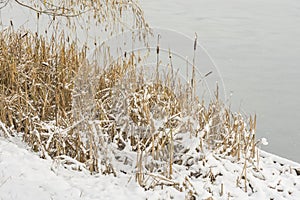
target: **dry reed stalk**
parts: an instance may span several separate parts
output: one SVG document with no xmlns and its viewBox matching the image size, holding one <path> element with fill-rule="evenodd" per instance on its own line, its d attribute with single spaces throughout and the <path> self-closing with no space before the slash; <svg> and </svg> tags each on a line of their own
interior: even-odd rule
<svg viewBox="0 0 300 200">
<path fill-rule="evenodd" d="M 224 192 L 224 185 L 225 184 L 221 183 L 220 196 L 223 196 Z"/>
<path fill-rule="evenodd" d="M 56 126 L 64 128 L 68 127 L 72 122 L 71 113 L 72 101 L 73 79 L 77 72 L 79 67 L 80 58 L 82 56 L 82 52 L 75 50 L 75 44 L 68 44 L 60 43 L 54 44 L 53 39 L 49 45 L 44 38 L 33 35 L 28 32 L 24 35 L 13 32 L 10 28 L 8 30 L 1 32 L 0 43 L 1 43 L 0 64 L 1 71 L 0 75 L 1 95 L 1 107 L 0 112 L 1 119 L 7 126 L 12 127 L 19 132 L 24 132 L 24 140 L 33 146 L 45 145 L 45 138 L 47 141 L 49 130 L 41 128 L 40 123 L 55 121 Z M 49 152 L 50 155 L 55 156 L 68 151 L 62 146 L 62 141 L 66 139 L 58 135 L 58 138 L 55 137 L 49 142 L 55 144 L 56 152 Z M 45 132 L 39 138 L 34 134 L 34 130 Z M 45 150 L 50 148 L 41 148 Z"/>
</svg>

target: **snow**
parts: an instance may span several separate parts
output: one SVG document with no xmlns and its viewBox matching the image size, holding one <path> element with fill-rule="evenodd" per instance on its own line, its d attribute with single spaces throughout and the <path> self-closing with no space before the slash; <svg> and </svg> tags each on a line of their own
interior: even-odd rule
<svg viewBox="0 0 300 200">
<path fill-rule="evenodd" d="M 86 171 L 78 172 L 65 169 L 60 164 L 55 161 L 40 159 L 37 155 L 10 141 L 5 140 L 1 137 L 0 142 L 0 199 L 6 199 L 4 200 L 15 199 L 21 200 L 29 199 L 33 200 L 37 199 L 41 200 L 46 199 L 114 199 L 125 199 L 129 196 L 136 199 L 143 199 L 143 189 L 139 187 L 135 182 L 131 181 L 124 177 L 102 176 L 98 175 L 92 176 Z"/>
<path fill-rule="evenodd" d="M 110 175 L 103 175 L 99 174 L 91 175 L 87 170 L 76 171 L 65 168 L 62 164 L 59 159 L 53 160 L 45 160 L 29 150 L 18 138 L 6 139 L 0 137 L 0 199 L 10 200 L 14 199 L 18 200 L 27 199 L 35 200 L 62 199 L 84 199 L 89 200 L 106 199 L 183 199 L 187 196 L 184 192 L 180 192 L 172 187 L 165 186 L 146 191 L 136 183 L 134 175 L 118 173 L 117 177 Z M 248 191 L 244 192 L 244 180 L 240 179 L 239 187 L 236 186 L 237 178 L 242 172 L 243 164 L 233 162 L 227 158 L 223 158 L 212 153 L 207 153 L 205 168 L 201 168 L 200 174 L 208 171 L 210 175 L 206 179 L 200 178 L 189 179 L 192 188 L 198 195 L 199 199 L 206 199 L 211 197 L 214 199 L 295 199 L 300 196 L 300 164 L 288 160 L 260 150 L 260 155 L 259 168 L 255 169 L 250 163 L 247 167 Z M 188 175 L 193 169 L 186 170 L 178 166 L 174 165 L 174 171 L 183 171 L 180 173 Z M 179 178 L 174 177 L 174 181 L 180 181 L 184 176 L 177 177 Z M 209 179 L 214 179 L 212 184 Z"/>
<path fill-rule="evenodd" d="M 266 146 L 267 144 L 268 146 L 268 142 L 266 138 L 261 138 L 261 143 Z"/>
</svg>

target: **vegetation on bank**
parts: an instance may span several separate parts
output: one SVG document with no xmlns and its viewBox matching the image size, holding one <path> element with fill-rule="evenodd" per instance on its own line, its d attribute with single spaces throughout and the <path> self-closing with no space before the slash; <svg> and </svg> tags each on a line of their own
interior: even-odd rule
<svg viewBox="0 0 300 200">
<path fill-rule="evenodd" d="M 80 48 L 77 42 L 71 40 L 63 33 L 49 38 L 43 35 L 33 34 L 29 31 L 15 31 L 11 27 L 0 32 L 0 121 L 6 125 L 2 127 L 11 137 L 20 134 L 35 152 L 39 152 L 42 158 L 49 158 L 61 161 L 65 167 L 69 167 L 75 170 L 82 170 L 82 164 L 92 173 L 115 174 L 121 173 L 130 174 L 134 173 L 136 181 L 147 190 L 162 185 L 171 186 L 181 191 L 186 191 L 191 198 L 194 194 L 193 185 L 189 182 L 190 178 L 202 178 L 214 183 L 216 175 L 211 169 L 202 173 L 200 169 L 205 168 L 208 154 L 213 154 L 232 161 L 244 163 L 244 170 L 237 178 L 237 186 L 247 191 L 248 186 L 246 169 L 249 165 L 258 170 L 259 166 L 259 159 L 255 134 L 256 124 L 256 117 L 244 118 L 242 114 L 233 112 L 219 99 L 217 88 L 212 102 L 204 102 L 195 95 L 196 85 L 191 82 L 182 83 L 171 68 L 166 69 L 163 73 L 157 69 L 150 77 L 137 67 L 143 65 L 142 58 L 133 52 L 111 62 L 108 67 L 97 66 L 87 58 L 86 47 Z M 187 169 L 191 172 L 180 179 L 180 171 Z M 137 9 L 132 11 L 142 19 L 141 11 Z M 144 27 L 144 22 L 140 20 L 140 28 Z M 105 6 L 115 6 L 109 3 Z"/>
</svg>

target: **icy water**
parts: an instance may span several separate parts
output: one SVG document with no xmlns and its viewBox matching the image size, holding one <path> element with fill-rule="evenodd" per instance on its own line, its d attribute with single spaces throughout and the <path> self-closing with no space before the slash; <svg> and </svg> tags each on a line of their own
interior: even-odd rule
<svg viewBox="0 0 300 200">
<path fill-rule="evenodd" d="M 181 32 L 193 38 L 196 31 L 200 42 L 206 47 L 218 66 L 224 80 L 227 93 L 232 93 L 231 104 L 234 110 L 252 114 L 256 113 L 258 117 L 258 124 L 257 131 L 258 137 L 266 137 L 270 144 L 263 148 L 268 151 L 295 161 L 300 162 L 300 66 L 300 1 L 295 0 L 187 0 L 153 0 L 149 1 L 141 1 L 148 21 L 153 27 L 168 28 Z"/>
</svg>

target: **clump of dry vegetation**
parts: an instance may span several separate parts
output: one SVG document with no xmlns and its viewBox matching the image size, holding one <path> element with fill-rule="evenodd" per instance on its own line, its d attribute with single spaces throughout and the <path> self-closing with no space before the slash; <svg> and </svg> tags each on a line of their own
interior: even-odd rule
<svg viewBox="0 0 300 200">
<path fill-rule="evenodd" d="M 256 155 L 255 127 L 256 119 L 251 118 L 248 124 L 240 114 L 233 113 L 217 98 L 207 106 L 193 97 L 193 91 L 190 84 L 172 80 L 165 78 L 156 79 L 156 75 L 147 80 L 136 66 L 143 64 L 138 57 L 133 54 L 123 58 L 121 62 L 117 61 L 91 79 L 88 72 L 94 67 L 87 61 L 85 50 L 78 50 L 76 44 L 65 42 L 64 34 L 60 36 L 60 40 L 50 40 L 50 44 L 42 37 L 28 33 L 22 34 L 6 30 L 1 33 L 0 65 L 1 69 L 0 79 L 1 97 L 0 113 L 1 119 L 12 133 L 21 132 L 25 141 L 36 151 L 40 152 L 42 157 L 50 157 L 54 159 L 74 159 L 84 164 L 92 172 L 112 173 L 116 174 L 122 172 L 130 173 L 134 171 L 139 184 L 147 188 L 151 188 L 161 184 L 170 184 L 179 189 L 172 179 L 174 175 L 173 165 L 191 168 L 205 162 L 205 154 L 209 151 L 225 156 L 229 156 L 241 161 L 253 163 Z M 94 79 L 97 84 L 87 84 Z"/>
<path fill-rule="evenodd" d="M 44 146 L 42 145 L 49 136 L 50 138 L 50 132 L 56 131 L 44 125 L 49 123 L 56 127 L 66 128 L 72 125 L 72 93 L 75 77 L 81 64 L 85 61 L 85 51 L 78 51 L 75 43 L 69 43 L 65 41 L 64 35 L 61 35 L 58 42 L 56 37 L 51 39 L 50 44 L 45 38 L 29 33 L 16 33 L 9 29 L 2 32 L 0 40 L 1 46 L 0 48 L 1 66 L 0 82 L 1 86 L 1 107 L 0 111 L 1 119 L 7 126 L 19 132 L 24 133 L 23 137 L 36 151 L 43 147 L 52 157 L 62 154 L 67 151 L 63 147 L 62 137 L 57 133 L 53 135 L 53 141 Z M 40 132 L 49 133 L 49 135 L 39 135 Z M 50 151 L 52 147 L 56 147 L 57 151 Z"/>
<path fill-rule="evenodd" d="M 214 154 L 221 157 L 227 157 L 236 162 L 244 161 L 245 169 L 237 181 L 245 180 L 245 190 L 247 190 L 247 173 L 246 168 L 249 164 L 257 168 L 255 164 L 258 160 L 255 135 L 256 123 L 256 117 L 244 118 L 241 114 L 232 112 L 218 97 L 218 88 L 212 102 L 207 105 L 195 95 L 196 87 L 195 82 L 189 83 L 182 83 L 174 74 L 173 69 L 167 67 L 163 72 L 158 70 L 148 77 L 143 73 L 143 63 L 141 57 L 133 53 L 128 54 L 104 67 L 91 64 L 86 55 L 86 48 L 80 49 L 76 43 L 71 41 L 63 34 L 49 39 L 29 32 L 15 32 L 9 28 L 0 33 L 0 121 L 6 125 L 0 128 L 13 135 L 21 133 L 25 141 L 36 151 L 40 152 L 41 157 L 61 160 L 65 165 L 77 170 L 81 170 L 81 162 L 92 173 L 98 172 L 117 175 L 118 173 L 133 174 L 140 185 L 148 189 L 163 185 L 172 186 L 181 191 L 187 191 L 187 198 L 192 198 L 195 193 L 194 186 L 190 183 L 189 178 L 199 178 L 208 179 L 212 184 L 219 172 L 214 172 L 206 166 L 208 154 Z M 70 10 L 62 10 L 57 6 L 59 13 L 67 15 Z M 185 169 L 189 169 L 188 173 L 179 174 Z M 191 79 L 195 80 L 195 74 Z M 117 0 L 114 5 L 118 5 Z"/>
</svg>

